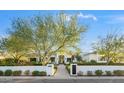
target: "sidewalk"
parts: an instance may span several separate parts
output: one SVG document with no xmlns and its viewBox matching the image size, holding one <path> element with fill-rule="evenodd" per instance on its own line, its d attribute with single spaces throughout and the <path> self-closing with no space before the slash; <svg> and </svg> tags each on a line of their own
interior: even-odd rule
<svg viewBox="0 0 124 93">
<path fill-rule="evenodd" d="M 90 77 L 86 76 L 82 77 L 72 77 L 66 78 L 68 77 L 62 77 L 58 78 L 50 76 L 51 77 L 45 76 L 46 77 L 34 76 L 36 77 L 32 76 L 0 76 L 0 80 L 5 79 L 124 79 L 124 76 L 100 76 L 102 77 L 94 76 Z"/>
</svg>

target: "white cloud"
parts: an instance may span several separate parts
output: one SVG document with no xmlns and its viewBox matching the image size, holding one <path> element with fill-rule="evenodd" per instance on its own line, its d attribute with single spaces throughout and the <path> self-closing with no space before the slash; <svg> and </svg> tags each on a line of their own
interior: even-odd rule
<svg viewBox="0 0 124 93">
<path fill-rule="evenodd" d="M 93 21 L 97 21 L 97 17 L 91 14 L 86 14 L 80 13 L 76 16 L 79 18 L 86 19 L 92 19 Z M 70 20 L 73 15 L 69 14 L 65 14 L 67 22 L 68 21 L 70 21 Z"/>
<path fill-rule="evenodd" d="M 79 12 L 78 17 L 85 19 L 91 19 L 95 21 L 97 21 L 97 17 L 91 14 L 86 14 L 80 13 Z"/>
</svg>

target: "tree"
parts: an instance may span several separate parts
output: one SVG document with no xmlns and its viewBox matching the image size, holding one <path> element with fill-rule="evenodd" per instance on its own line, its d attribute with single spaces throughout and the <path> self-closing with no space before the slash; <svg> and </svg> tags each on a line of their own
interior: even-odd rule
<svg viewBox="0 0 124 93">
<path fill-rule="evenodd" d="M 107 60 L 107 64 L 109 64 L 111 62 L 115 62 L 120 61 L 119 56 L 119 55 L 122 51 L 120 50 L 123 49 L 124 51 L 123 46 L 124 48 L 124 35 L 120 34 L 115 34 L 109 33 L 111 34 L 107 34 L 106 37 L 100 38 L 99 37 L 99 41 L 92 47 L 97 51 L 97 53 L 101 55 Z"/>
<path fill-rule="evenodd" d="M 14 60 L 15 63 L 18 63 L 21 57 L 23 57 L 26 53 L 27 49 L 27 45 L 26 47 L 23 41 L 20 41 L 22 40 L 15 37 L 11 37 L 13 36 L 6 38 L 2 38 L 0 41 L 0 49 L 4 51 L 8 51 L 6 52 L 9 53 Z"/>
<path fill-rule="evenodd" d="M 80 35 L 84 32 L 86 31 L 87 27 L 83 25 L 79 25 L 77 19 L 77 15 L 71 16 L 70 20 L 67 20 L 67 16 L 63 13 L 59 13 L 58 15 L 54 16 L 49 15 L 47 16 L 36 16 L 31 19 L 29 19 L 27 20 L 18 18 L 18 19 L 13 21 L 11 35 L 20 38 L 23 42 L 27 42 L 25 44 L 29 46 L 27 47 L 31 49 L 29 50 L 33 50 L 37 53 L 40 60 L 40 61 L 44 62 L 48 62 L 50 58 L 51 55 L 56 53 L 62 49 L 67 48 L 73 48 L 78 45 L 77 44 L 80 39 Z"/>
</svg>

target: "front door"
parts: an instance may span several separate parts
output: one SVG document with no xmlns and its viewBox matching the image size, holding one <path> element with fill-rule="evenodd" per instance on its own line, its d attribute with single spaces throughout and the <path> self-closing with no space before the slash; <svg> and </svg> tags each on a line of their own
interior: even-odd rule
<svg viewBox="0 0 124 93">
<path fill-rule="evenodd" d="M 64 62 L 64 55 L 59 55 L 59 64 L 63 64 Z"/>
</svg>

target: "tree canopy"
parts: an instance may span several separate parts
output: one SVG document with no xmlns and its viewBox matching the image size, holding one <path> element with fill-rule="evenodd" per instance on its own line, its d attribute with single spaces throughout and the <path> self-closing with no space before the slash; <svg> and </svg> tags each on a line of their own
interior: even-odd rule
<svg viewBox="0 0 124 93">
<path fill-rule="evenodd" d="M 19 18 L 16 19 L 12 21 L 12 24 L 10 30 L 9 36 L 7 39 L 6 37 L 7 43 L 3 44 L 6 49 L 9 53 L 13 53 L 21 52 L 21 54 L 24 50 L 24 52 L 31 51 L 35 51 L 35 52 L 38 56 L 40 60 L 38 61 L 47 62 L 48 62 L 51 55 L 56 53 L 61 50 L 67 48 L 76 48 L 78 43 L 79 42 L 81 38 L 81 34 L 87 30 L 87 27 L 84 25 L 79 24 L 77 20 L 77 16 L 75 15 L 71 16 L 69 21 L 68 19 L 67 21 L 67 15 L 64 13 L 62 12 L 55 16 L 50 15 L 46 16 L 40 16 L 40 15 L 25 19 Z M 6 40 L 1 40 L 4 41 Z"/>
<path fill-rule="evenodd" d="M 101 55 L 106 59 L 108 64 L 111 62 L 120 62 L 120 54 L 124 53 L 123 50 L 124 52 L 124 35 L 122 34 L 117 34 L 111 33 L 109 34 L 108 34 L 104 37 L 103 38 L 99 38 L 98 42 L 96 43 L 95 44 L 93 47 L 97 52 L 97 53 Z"/>
</svg>

